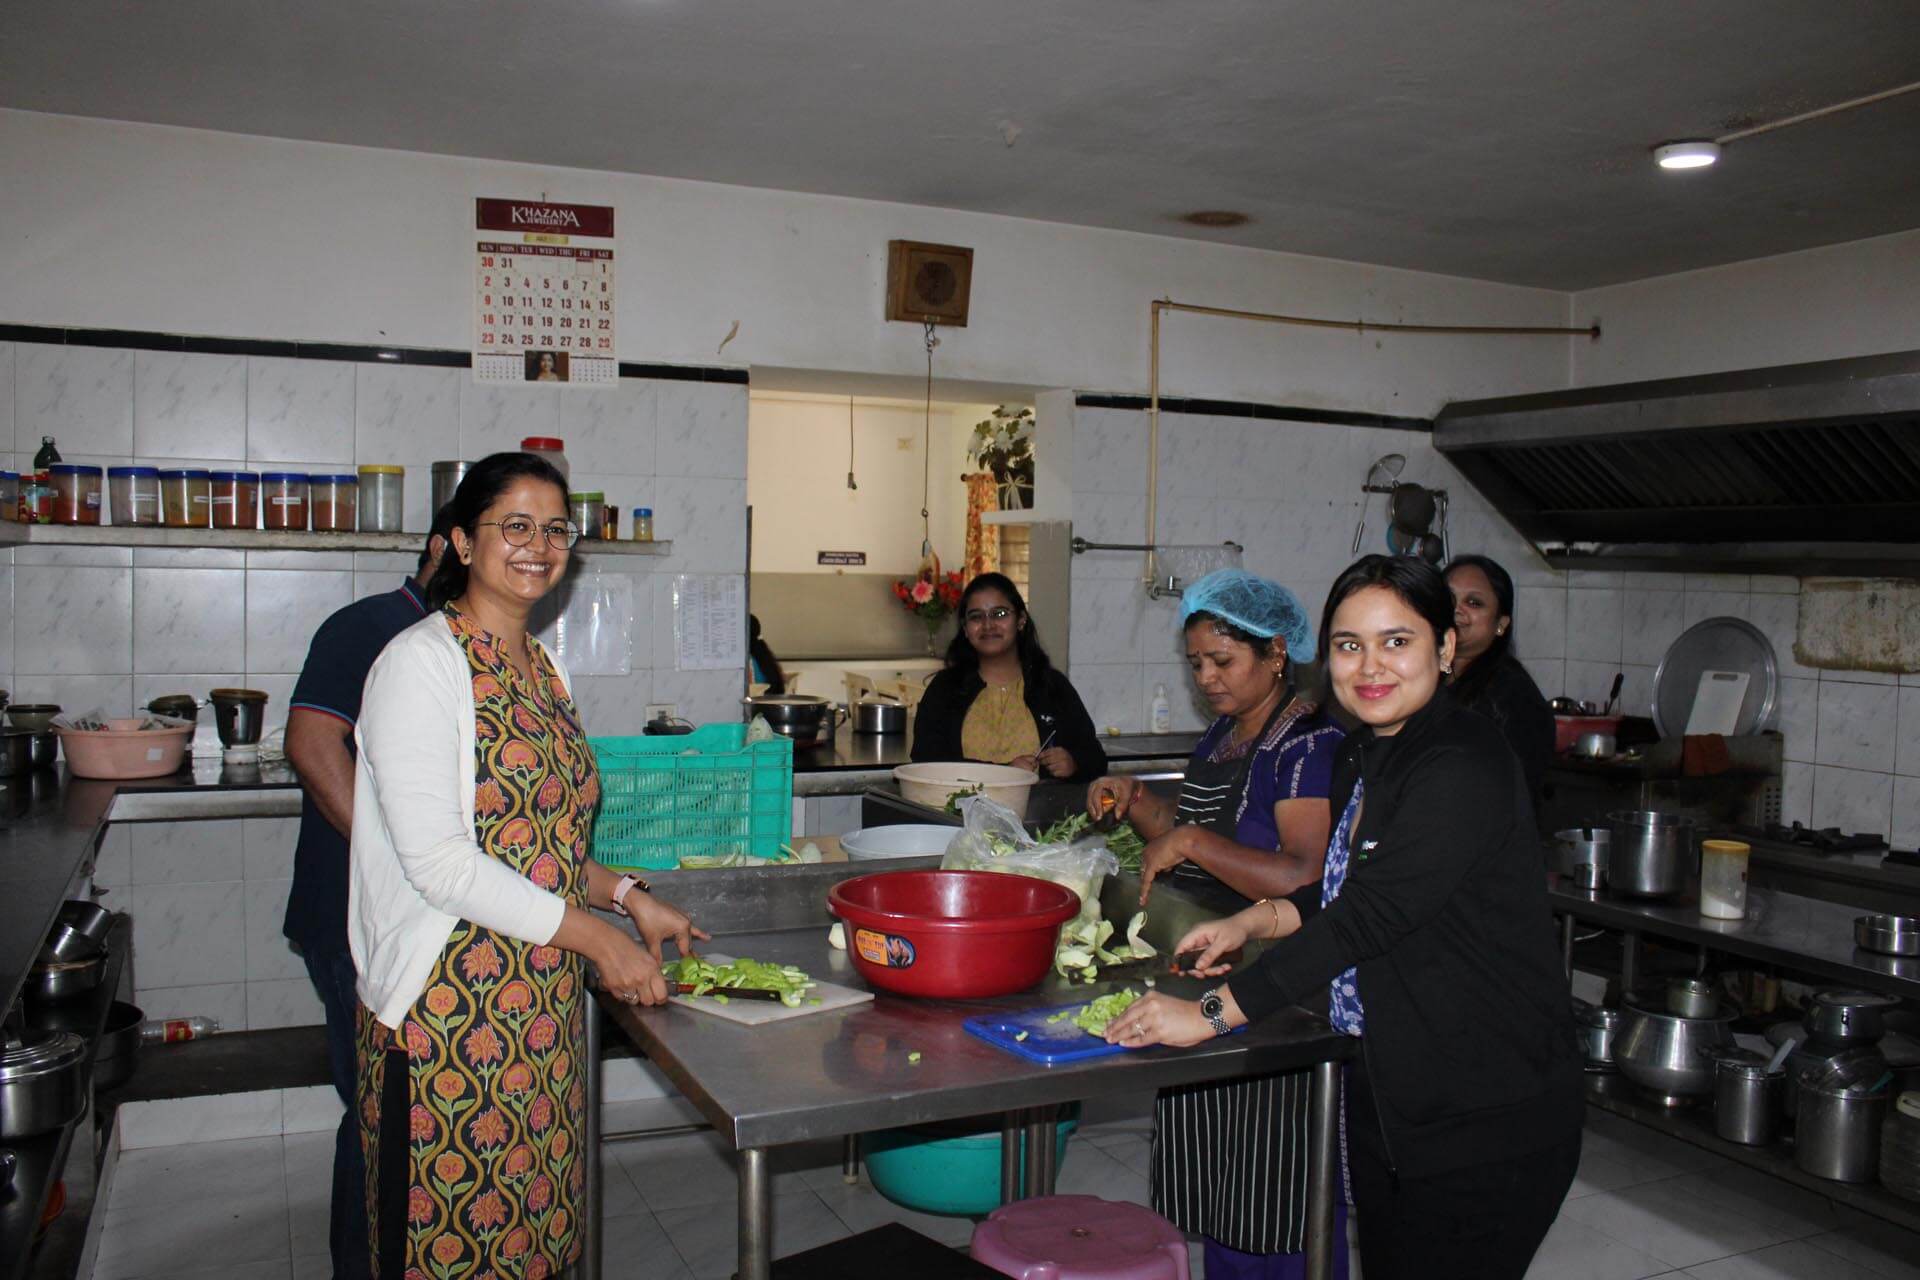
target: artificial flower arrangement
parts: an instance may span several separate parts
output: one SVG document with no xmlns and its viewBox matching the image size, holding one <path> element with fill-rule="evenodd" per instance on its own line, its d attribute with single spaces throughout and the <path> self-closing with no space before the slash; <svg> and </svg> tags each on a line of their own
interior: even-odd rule
<svg viewBox="0 0 1920 1280">
<path fill-rule="evenodd" d="M 963 575 L 959 572 L 943 573 L 936 568 L 914 578 L 897 580 L 893 584 L 893 592 L 904 608 L 919 618 L 927 628 L 929 641 L 959 605 L 964 585 Z"/>
</svg>

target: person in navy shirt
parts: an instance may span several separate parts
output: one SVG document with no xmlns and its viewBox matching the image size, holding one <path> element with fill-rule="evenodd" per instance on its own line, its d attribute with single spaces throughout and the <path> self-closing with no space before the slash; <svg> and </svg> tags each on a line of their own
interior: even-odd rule
<svg viewBox="0 0 1920 1280">
<path fill-rule="evenodd" d="M 441 508 L 419 557 L 416 575 L 391 592 L 362 599 L 335 612 L 318 628 L 293 693 L 285 737 L 286 753 L 303 786 L 302 813 L 283 933 L 297 946 L 324 1007 L 331 1076 L 346 1108 L 336 1138 L 329 1236 L 335 1280 L 361 1280 L 372 1276 L 363 1161 L 354 1106 L 356 977 L 347 937 L 350 832 L 352 824 L 355 759 L 353 735 L 367 674 L 388 642 L 427 615 L 424 590 L 448 544 L 449 508 Z"/>
</svg>

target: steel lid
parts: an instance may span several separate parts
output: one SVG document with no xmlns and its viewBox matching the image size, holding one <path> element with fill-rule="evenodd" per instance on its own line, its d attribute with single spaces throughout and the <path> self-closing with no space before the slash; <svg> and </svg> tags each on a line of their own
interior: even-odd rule
<svg viewBox="0 0 1920 1280">
<path fill-rule="evenodd" d="M 1734 735 L 1759 733 L 1772 719 L 1778 694 L 1777 660 L 1772 646 L 1764 634 L 1745 620 L 1732 617 L 1709 618 L 1688 629 L 1667 649 L 1654 673 L 1652 705 L 1654 725 L 1662 738 L 1681 736 L 1685 731 L 1702 675 L 1709 670 L 1744 673 L 1750 677 L 1735 724 Z"/>
<path fill-rule="evenodd" d="M 54 1031 L 30 1036 L 19 1044 L 8 1043 L 0 1047 L 0 1082 L 9 1082 L 37 1077 L 84 1063 L 90 1059 L 87 1042 L 78 1034 L 68 1031 Z"/>
</svg>

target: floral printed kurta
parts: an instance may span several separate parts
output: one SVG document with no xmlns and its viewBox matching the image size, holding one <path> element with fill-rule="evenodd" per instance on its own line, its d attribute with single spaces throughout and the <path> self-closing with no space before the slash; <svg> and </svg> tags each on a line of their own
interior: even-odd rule
<svg viewBox="0 0 1920 1280">
<path fill-rule="evenodd" d="M 409 1078 L 406 1278 L 550 1277 L 578 1256 L 584 1181 L 585 1043 L 583 963 L 578 956 L 551 946 L 536 946 L 462 920 L 402 1028 Z M 544 651 L 534 644 L 535 678 L 530 684 L 505 661 L 493 637 L 451 607 L 445 619 L 470 660 L 476 720 L 476 835 L 483 851 L 575 905 L 586 905 L 585 859 L 598 795 L 597 771 L 574 706 Z M 390 1033 L 362 1009 L 361 1087 L 362 1139 L 368 1152 L 370 1217 L 377 1257 L 380 1208 L 400 1203 L 395 1189 L 378 1187 L 376 1148 Z"/>
</svg>

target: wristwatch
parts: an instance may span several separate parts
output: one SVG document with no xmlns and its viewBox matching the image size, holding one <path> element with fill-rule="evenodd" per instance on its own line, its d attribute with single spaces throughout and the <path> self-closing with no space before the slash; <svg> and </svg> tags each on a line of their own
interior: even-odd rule
<svg viewBox="0 0 1920 1280">
<path fill-rule="evenodd" d="M 631 874 L 625 874 L 617 882 L 612 895 L 612 909 L 623 917 L 631 915 L 624 905 L 624 898 L 632 889 L 637 888 L 644 892 L 650 893 L 650 884 L 639 877 Z"/>
<path fill-rule="evenodd" d="M 1229 1034 L 1231 1029 L 1224 1019 L 1225 1006 L 1220 987 L 1217 986 L 1204 992 L 1200 999 L 1200 1012 L 1218 1037 Z"/>
</svg>

